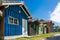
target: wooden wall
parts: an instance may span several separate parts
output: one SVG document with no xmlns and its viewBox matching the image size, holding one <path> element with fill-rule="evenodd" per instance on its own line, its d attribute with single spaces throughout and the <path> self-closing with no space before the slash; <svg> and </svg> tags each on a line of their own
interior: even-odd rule
<svg viewBox="0 0 60 40">
<path fill-rule="evenodd" d="M 0 15 L 0 40 L 4 40 L 4 6 L 1 6 L 0 9 L 2 12 L 3 13 L 1 17 Z"/>
</svg>

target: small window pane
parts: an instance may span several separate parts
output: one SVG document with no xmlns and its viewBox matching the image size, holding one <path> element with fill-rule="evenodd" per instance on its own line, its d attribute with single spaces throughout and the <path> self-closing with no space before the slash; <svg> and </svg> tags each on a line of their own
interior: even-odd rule
<svg viewBox="0 0 60 40">
<path fill-rule="evenodd" d="M 9 23 L 13 23 L 13 18 L 9 17 Z"/>
<path fill-rule="evenodd" d="M 18 24 L 18 20 L 16 19 L 14 19 L 14 24 Z"/>
</svg>

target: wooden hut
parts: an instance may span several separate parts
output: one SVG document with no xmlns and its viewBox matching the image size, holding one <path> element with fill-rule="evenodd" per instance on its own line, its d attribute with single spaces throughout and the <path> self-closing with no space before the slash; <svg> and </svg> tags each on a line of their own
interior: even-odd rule
<svg viewBox="0 0 60 40">
<path fill-rule="evenodd" d="M 40 21 L 39 28 L 39 34 L 43 34 L 41 33 L 45 34 L 48 33 L 52 31 L 51 28 L 52 30 L 52 21 L 48 21 L 42 20 L 44 21 Z"/>
<path fill-rule="evenodd" d="M 28 35 L 35 35 L 39 33 L 38 31 L 39 27 L 39 21 L 37 20 L 31 19 L 29 20 L 28 21 Z"/>
<path fill-rule="evenodd" d="M 11 39 L 17 38 L 25 36 L 28 36 L 28 29 L 27 31 L 28 27 L 28 21 L 27 21 L 30 17 L 31 19 L 31 16 L 24 3 L 24 2 L 19 1 L 21 0 L 0 0 L 0 40 Z"/>
</svg>

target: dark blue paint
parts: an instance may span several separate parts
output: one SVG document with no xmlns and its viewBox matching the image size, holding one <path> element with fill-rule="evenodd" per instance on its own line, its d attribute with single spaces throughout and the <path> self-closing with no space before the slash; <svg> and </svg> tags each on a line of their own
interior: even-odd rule
<svg viewBox="0 0 60 40">
<path fill-rule="evenodd" d="M 22 9 L 17 5 L 11 5 L 7 8 L 5 8 L 4 13 L 4 35 L 7 36 L 20 35 L 22 35 L 22 18 L 23 18 L 27 20 L 28 19 L 26 15 Z M 8 24 L 8 17 L 11 16 L 15 18 L 19 19 L 19 25 L 16 25 Z M 19 9 L 21 12 L 22 13 L 19 13 Z"/>
</svg>

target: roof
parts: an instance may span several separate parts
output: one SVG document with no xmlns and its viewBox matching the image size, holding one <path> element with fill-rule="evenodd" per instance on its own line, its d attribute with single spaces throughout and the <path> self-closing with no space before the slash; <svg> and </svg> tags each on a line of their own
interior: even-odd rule
<svg viewBox="0 0 60 40">
<path fill-rule="evenodd" d="M 43 20 L 45 21 L 40 21 L 40 23 L 51 23 L 53 22 L 49 20 L 47 21 Z"/>
<path fill-rule="evenodd" d="M 28 22 L 33 23 L 39 24 L 39 20 L 37 19 L 29 19 Z"/>
<path fill-rule="evenodd" d="M 0 6 L 4 6 L 15 5 L 20 5 L 20 6 L 27 16 L 29 18 L 31 18 L 31 15 L 23 1 L 22 1 L 18 3 L 2 3 Z"/>
</svg>

